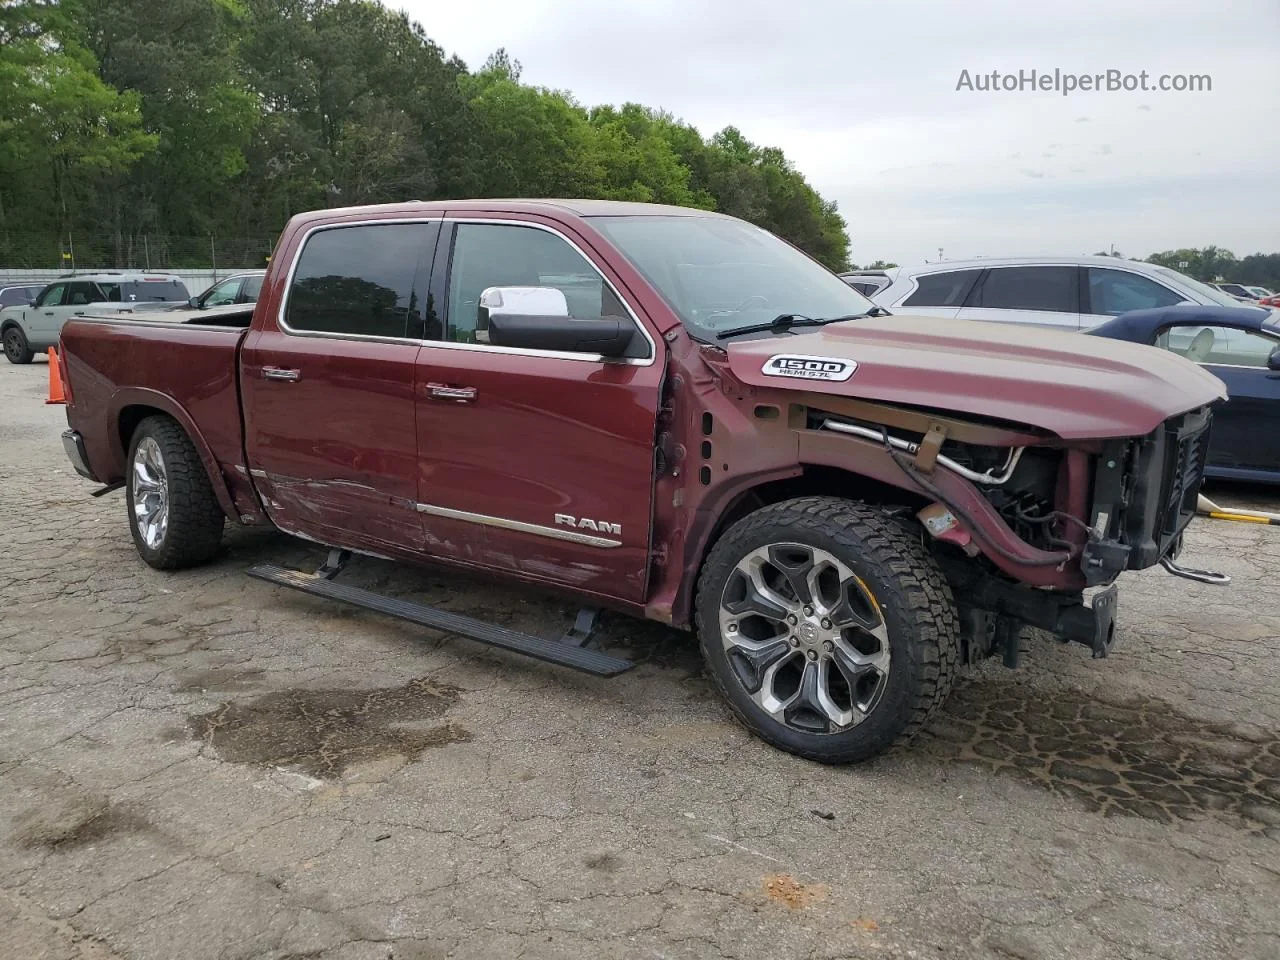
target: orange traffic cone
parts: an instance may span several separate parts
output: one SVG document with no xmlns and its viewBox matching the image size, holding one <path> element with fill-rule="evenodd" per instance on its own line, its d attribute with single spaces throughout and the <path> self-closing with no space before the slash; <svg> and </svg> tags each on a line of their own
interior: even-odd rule
<svg viewBox="0 0 1280 960">
<path fill-rule="evenodd" d="M 48 350 L 49 372 L 49 394 L 45 404 L 65 404 L 65 399 L 59 364 L 56 350 L 50 346 Z"/>
</svg>

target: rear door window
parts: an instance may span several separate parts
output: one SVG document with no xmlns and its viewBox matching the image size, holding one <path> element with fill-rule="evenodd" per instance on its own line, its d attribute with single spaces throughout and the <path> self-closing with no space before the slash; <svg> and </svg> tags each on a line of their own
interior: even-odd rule
<svg viewBox="0 0 1280 960">
<path fill-rule="evenodd" d="M 963 304 L 976 279 L 980 274 L 981 270 L 959 270 L 925 274 L 916 278 L 917 289 L 901 303 L 903 307 L 920 306 L 958 307 Z"/>
<path fill-rule="evenodd" d="M 987 308 L 1051 312 L 1079 313 L 1078 268 L 1071 266 L 991 267 L 982 283 L 974 289 L 966 306 Z"/>
<path fill-rule="evenodd" d="M 86 305 L 100 300 L 101 298 L 95 284 L 88 282 L 79 282 L 70 282 L 65 303 L 72 306 Z"/>
<path fill-rule="evenodd" d="M 427 306 L 427 273 L 439 229 L 438 223 L 360 225 L 319 230 L 309 237 L 297 263 L 286 303 L 284 322 L 292 331 L 403 338 L 409 335 L 411 314 L 418 320 L 411 328 L 420 329 Z"/>
<path fill-rule="evenodd" d="M 1131 310 L 1166 307 L 1183 302 L 1185 298 L 1159 283 L 1137 274 L 1114 269 L 1087 267 L 1089 293 L 1091 304 L 1086 311 L 1092 314 L 1116 316 Z"/>
</svg>

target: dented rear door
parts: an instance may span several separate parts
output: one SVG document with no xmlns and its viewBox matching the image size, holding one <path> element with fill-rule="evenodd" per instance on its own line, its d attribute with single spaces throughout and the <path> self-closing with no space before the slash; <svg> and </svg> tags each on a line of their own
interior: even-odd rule
<svg viewBox="0 0 1280 960">
<path fill-rule="evenodd" d="M 331 544 L 377 552 L 381 546 L 419 551 L 424 543 L 422 522 L 415 508 L 417 478 L 414 379 L 426 301 L 427 276 L 439 228 L 439 221 L 383 221 L 328 224 L 308 231 L 290 267 L 287 283 L 263 302 L 268 317 L 247 339 L 242 354 L 241 378 L 248 466 L 274 523 L 285 531 Z"/>
</svg>

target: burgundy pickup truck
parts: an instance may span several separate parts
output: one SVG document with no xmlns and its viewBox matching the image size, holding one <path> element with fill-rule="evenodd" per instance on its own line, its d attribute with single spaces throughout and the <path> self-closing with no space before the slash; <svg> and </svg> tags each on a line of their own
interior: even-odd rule
<svg viewBox="0 0 1280 960">
<path fill-rule="evenodd" d="M 63 329 L 60 352 L 68 392 L 66 450 L 81 475 L 126 492 L 129 528 L 143 560 L 161 570 L 205 563 L 217 553 L 225 522 L 271 526 L 331 549 L 312 574 L 259 564 L 251 575 L 608 677 L 631 663 L 590 644 L 600 606 L 697 631 L 711 675 L 742 722 L 773 745 L 826 763 L 865 759 L 920 728 L 947 695 L 958 666 L 994 654 L 1015 665 L 1023 626 L 1037 627 L 1106 655 L 1113 637 L 1117 575 L 1161 563 L 1176 574 L 1207 577 L 1175 563 L 1184 529 L 1195 511 L 1213 405 L 1225 395 L 1221 383 L 1186 360 L 1149 347 L 1040 330 L 887 315 L 840 279 L 772 234 L 730 217 L 679 208 L 606 202 L 485 200 L 327 210 L 296 216 L 282 234 L 255 308 L 209 316 L 74 320 Z M 405 562 L 438 562 L 570 591 L 585 606 L 566 636 L 550 640 L 351 587 L 334 579 L 353 552 Z"/>
</svg>

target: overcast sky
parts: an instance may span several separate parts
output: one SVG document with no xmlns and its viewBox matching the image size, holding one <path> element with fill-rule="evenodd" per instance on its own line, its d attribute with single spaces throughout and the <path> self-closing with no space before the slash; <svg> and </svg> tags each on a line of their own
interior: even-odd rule
<svg viewBox="0 0 1280 960">
<path fill-rule="evenodd" d="M 849 225 L 854 262 L 865 263 L 880 257 L 901 262 L 983 255 L 1089 253 L 1112 246 L 1131 257 L 1169 248 L 1218 244 L 1240 255 L 1280 250 L 1280 0 L 971 0 L 965 3 L 936 0 L 792 0 L 465 0 L 386 0 L 421 22 L 434 41 L 475 69 L 499 46 L 522 63 L 524 82 L 570 91 L 583 106 L 632 101 L 666 109 L 708 135 L 732 123 L 756 143 L 781 147 L 823 196 L 836 200 Z M 960 74 L 1055 70 L 1080 74 L 1116 69 L 1129 74 L 1210 74 L 1212 92 L 957 92 Z"/>
</svg>

